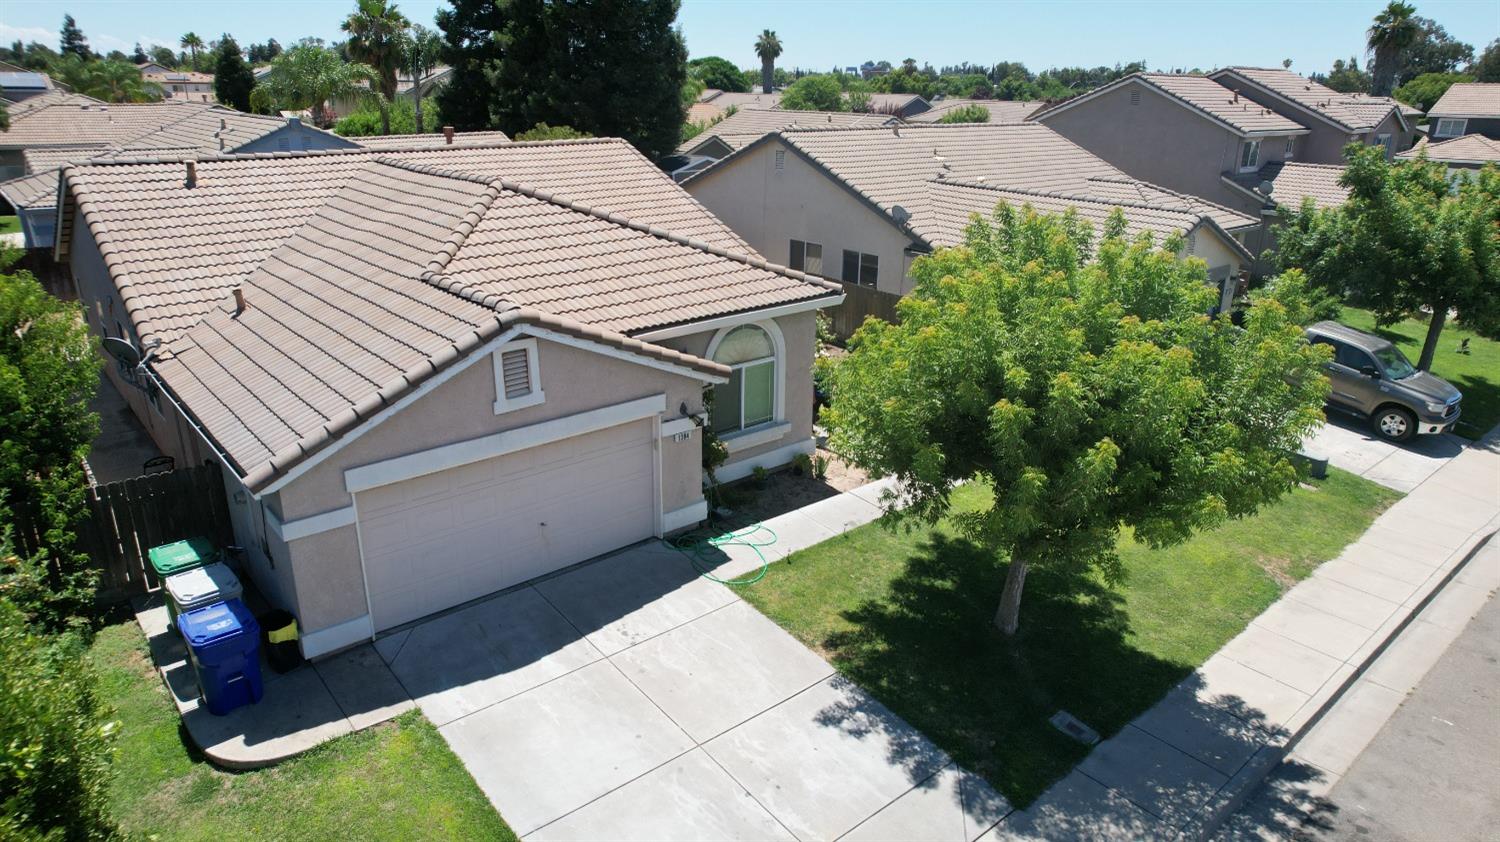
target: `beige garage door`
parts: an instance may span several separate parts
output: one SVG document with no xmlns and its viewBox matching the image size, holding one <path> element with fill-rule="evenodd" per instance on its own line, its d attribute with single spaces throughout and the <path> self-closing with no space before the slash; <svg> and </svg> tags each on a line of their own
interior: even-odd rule
<svg viewBox="0 0 1500 842">
<path fill-rule="evenodd" d="M 653 425 L 644 420 L 361 492 L 357 496 L 360 536 L 374 627 L 381 631 L 649 537 L 655 532 L 655 496 Z"/>
</svg>

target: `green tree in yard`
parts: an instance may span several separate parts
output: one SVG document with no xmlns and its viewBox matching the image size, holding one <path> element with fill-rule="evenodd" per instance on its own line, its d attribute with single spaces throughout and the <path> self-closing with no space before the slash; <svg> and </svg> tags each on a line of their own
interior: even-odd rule
<svg viewBox="0 0 1500 842">
<path fill-rule="evenodd" d="M 72 55 L 85 60 L 92 58 L 93 54 L 88 45 L 87 40 L 77 25 L 71 14 L 65 14 L 63 23 L 60 31 L 59 52 L 63 56 Z"/>
<path fill-rule="evenodd" d="M 252 100 L 260 111 L 312 109 L 315 123 L 321 126 L 331 125 L 332 120 L 328 106 L 333 100 L 370 98 L 375 94 L 368 86 L 375 81 L 375 71 L 366 65 L 344 62 L 335 50 L 312 43 L 302 43 L 282 53 L 272 64 L 272 69 L 252 92 Z"/>
<path fill-rule="evenodd" d="M 1392 0 L 1375 18 L 1367 33 L 1367 46 L 1373 56 L 1371 93 L 1378 96 L 1389 96 L 1396 84 L 1406 51 L 1417 41 L 1421 34 L 1421 28 L 1415 16 L 1415 6 L 1397 0 Z"/>
<path fill-rule="evenodd" d="M 774 91 L 775 83 L 775 60 L 783 53 L 783 46 L 775 32 L 766 28 L 756 39 L 754 47 L 757 56 L 761 61 L 761 93 L 770 93 Z"/>
<path fill-rule="evenodd" d="M 437 17 L 447 43 L 445 58 L 454 69 L 452 80 L 438 96 L 446 119 L 460 129 L 498 128 L 513 135 L 540 123 L 570 126 L 593 135 L 625 138 L 649 158 L 660 159 L 674 152 L 686 113 L 681 97 L 686 76 L 686 47 L 675 24 L 678 0 L 618 0 L 608 3 L 545 2 L 524 0 L 499 5 L 491 0 L 457 0 Z"/>
<path fill-rule="evenodd" d="M 1500 39 L 1496 39 L 1487 46 L 1480 56 L 1470 67 L 1468 71 L 1478 82 L 1500 83 Z"/>
<path fill-rule="evenodd" d="M 936 122 L 943 124 L 966 123 L 987 123 L 990 118 L 990 113 L 985 107 L 971 104 L 952 109 Z"/>
<path fill-rule="evenodd" d="M 235 39 L 226 33 L 222 37 L 216 50 L 214 87 L 216 100 L 243 112 L 249 112 L 251 93 L 256 84 L 253 71 L 245 60 Z"/>
<path fill-rule="evenodd" d="M 412 24 L 404 34 L 401 51 L 402 57 L 402 68 L 413 81 L 412 98 L 414 104 L 415 132 L 420 133 L 425 132 L 423 100 L 429 96 L 427 79 L 438 65 L 443 45 L 441 35 L 420 24 Z"/>
<path fill-rule="evenodd" d="M 1473 81 L 1472 77 L 1457 73 L 1424 73 L 1407 82 L 1394 90 L 1393 95 L 1399 101 L 1424 110 L 1431 107 L 1447 90 L 1453 83 Z"/>
<path fill-rule="evenodd" d="M 190 31 L 181 37 L 179 43 L 180 47 L 188 52 L 190 56 L 190 62 L 191 68 L 196 72 L 199 68 L 199 61 L 198 63 L 199 50 L 203 49 L 205 45 L 201 37 Z"/>
<path fill-rule="evenodd" d="M 787 110 L 836 111 L 848 111 L 849 107 L 837 82 L 833 77 L 824 75 L 802 77 L 784 90 L 780 102 L 780 107 Z"/>
<path fill-rule="evenodd" d="M 142 65 L 148 63 L 149 58 L 139 42 L 136 42 L 130 59 L 133 64 Z"/>
<path fill-rule="evenodd" d="M 740 70 L 727 60 L 717 56 L 708 56 L 688 61 L 688 72 L 703 82 L 707 88 L 721 90 L 727 92 L 745 92 L 749 89 Z"/>
<path fill-rule="evenodd" d="M 337 121 L 333 128 L 335 133 L 348 137 L 369 136 L 385 134 L 419 134 L 416 120 L 415 104 L 410 98 L 402 97 L 388 107 L 376 100 L 377 95 L 371 95 L 351 113 Z M 441 117 L 433 112 L 434 104 L 429 98 L 424 112 L 430 117 Z"/>
<path fill-rule="evenodd" d="M 588 138 L 593 136 L 577 130 L 569 126 L 550 126 L 545 123 L 540 123 L 530 129 L 515 135 L 514 140 L 519 142 L 532 141 L 558 140 Z"/>
<path fill-rule="evenodd" d="M 118 831 L 108 814 L 111 749 L 116 726 L 99 694 L 97 677 L 82 659 L 82 643 L 74 634 L 52 639 L 27 624 L 25 615 L 7 600 L 0 598 L 0 693 L 0 838 L 17 840 L 80 840 L 116 838 Z"/>
<path fill-rule="evenodd" d="M 1442 329 L 1451 310 L 1469 328 L 1491 336 L 1500 329 L 1500 170 L 1491 164 L 1471 176 L 1451 175 L 1442 164 L 1425 160 L 1388 162 L 1381 147 L 1352 144 L 1344 150 L 1349 163 L 1339 182 L 1350 190 L 1350 199 L 1340 207 L 1320 211 L 1308 205 L 1289 215 L 1279 230 L 1277 259 L 1283 267 L 1303 269 L 1313 283 L 1372 309 L 1381 324 L 1393 323 L 1424 309 L 1432 313 L 1417 367 L 1429 371 Z"/>
<path fill-rule="evenodd" d="M 1001 205 L 991 223 L 975 218 L 962 247 L 944 250 L 913 265 L 914 291 L 899 302 L 900 325 L 869 319 L 851 340 L 847 357 L 825 365 L 831 400 L 822 417 L 832 433 L 832 447 L 875 475 L 894 474 L 910 501 L 890 516 L 932 523 L 950 515 L 965 536 L 1009 563 L 995 625 L 1007 635 L 1016 632 L 1026 574 L 1034 567 L 1080 570 L 1095 566 L 1116 583 L 1122 571 L 1115 548 L 1122 526 L 1153 548 L 1183 541 L 1193 533 L 1254 512 L 1296 486 L 1298 474 L 1289 456 L 1320 418 L 1327 382 L 1318 372 L 1327 352 L 1305 343 L 1301 328 L 1273 294 L 1249 311 L 1243 327 L 1205 315 L 1217 302 L 1201 261 L 1176 259 L 1180 237 L 1159 248 L 1147 240 L 1123 240 L 1124 218 L 1116 212 L 1098 245 L 1076 216 L 1046 217 Z M 992 506 L 974 513 L 950 511 L 950 494 L 962 480 L 985 480 L 996 490 Z"/>
<path fill-rule="evenodd" d="M 84 511 L 85 482 L 81 464 L 98 429 L 98 419 L 87 406 L 96 389 L 99 363 L 77 303 L 65 303 L 48 294 L 29 273 L 11 269 L 20 252 L 11 248 L 0 255 L 0 507 L 0 530 L 24 549 L 0 558 L 0 594 L 20 605 L 32 621 L 56 630 L 87 614 L 93 596 L 94 570 L 87 556 L 76 551 L 74 531 Z"/>
<path fill-rule="evenodd" d="M 1345 93 L 1369 93 L 1372 82 L 1370 73 L 1360 68 L 1356 57 L 1351 57 L 1347 63 L 1341 59 L 1335 60 L 1331 72 L 1319 80 L 1315 73 L 1314 78 L 1333 90 Z"/>
<path fill-rule="evenodd" d="M 174 68 L 178 66 L 178 57 L 169 47 L 159 45 L 151 49 L 149 53 L 150 60 L 167 68 Z"/>
<path fill-rule="evenodd" d="M 1473 62 L 1474 50 L 1472 46 L 1452 38 L 1440 24 L 1433 20 L 1416 16 L 1413 20 L 1418 30 L 1415 38 L 1402 54 L 1402 60 L 1397 80 L 1397 85 L 1403 85 L 1424 74 L 1433 73 L 1453 73 Z"/>
<path fill-rule="evenodd" d="M 126 61 L 106 60 L 85 60 L 71 54 L 56 59 L 51 68 L 52 76 L 76 92 L 114 103 L 147 102 L 161 99 L 163 95 L 161 85 L 144 80 L 138 68 Z"/>
</svg>

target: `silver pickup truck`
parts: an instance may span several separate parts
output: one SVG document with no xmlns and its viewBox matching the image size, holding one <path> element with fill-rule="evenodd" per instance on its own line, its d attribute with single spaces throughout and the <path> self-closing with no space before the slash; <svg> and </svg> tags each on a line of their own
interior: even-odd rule
<svg viewBox="0 0 1500 842">
<path fill-rule="evenodd" d="M 1459 419 L 1462 394 L 1445 380 L 1418 369 L 1389 341 L 1332 321 L 1323 321 L 1306 328 L 1309 342 L 1332 346 L 1335 355 L 1326 368 L 1331 386 L 1329 404 L 1333 407 L 1370 419 L 1376 436 L 1395 442 L 1405 441 L 1419 434 L 1437 434 L 1449 430 Z"/>
</svg>

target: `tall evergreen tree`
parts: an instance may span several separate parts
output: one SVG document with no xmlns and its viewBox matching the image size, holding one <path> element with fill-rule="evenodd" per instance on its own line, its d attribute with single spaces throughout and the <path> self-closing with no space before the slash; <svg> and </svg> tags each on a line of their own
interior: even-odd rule
<svg viewBox="0 0 1500 842">
<path fill-rule="evenodd" d="M 136 42 L 131 58 L 132 62 L 138 65 L 146 64 L 149 59 L 139 42 Z"/>
<path fill-rule="evenodd" d="M 75 19 L 69 14 L 65 14 L 60 36 L 59 50 L 62 55 L 72 54 L 86 60 L 92 57 L 92 52 L 89 47 L 86 38 L 76 24 Z"/>
<path fill-rule="evenodd" d="M 243 112 L 250 111 L 250 94 L 256 83 L 253 72 L 241 53 L 240 47 L 232 36 L 226 33 L 220 39 L 215 55 L 215 74 L 214 83 L 215 97 L 219 102 Z"/>
<path fill-rule="evenodd" d="M 491 0 L 453 0 L 454 9 L 439 13 L 438 22 L 447 42 L 445 55 L 455 74 L 439 100 L 443 115 L 456 126 L 467 129 L 497 127 L 513 135 L 540 123 L 566 125 L 595 136 L 625 138 L 652 159 L 669 155 L 678 143 L 685 112 L 680 93 L 686 78 L 686 47 L 679 30 L 673 28 L 679 0 L 604 0 L 600 2 L 521 0 L 499 5 Z"/>
</svg>

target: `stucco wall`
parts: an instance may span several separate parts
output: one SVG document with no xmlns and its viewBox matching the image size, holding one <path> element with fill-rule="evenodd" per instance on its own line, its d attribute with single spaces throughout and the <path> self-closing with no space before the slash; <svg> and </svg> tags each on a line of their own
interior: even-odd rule
<svg viewBox="0 0 1500 842">
<path fill-rule="evenodd" d="M 690 412 L 702 411 L 701 382 L 688 376 L 667 372 L 565 345 L 538 340 L 540 383 L 547 400 L 542 404 L 497 415 L 493 411 L 496 392 L 492 354 L 479 359 L 421 399 L 372 428 L 287 485 L 280 494 L 288 521 L 348 506 L 352 501 L 345 487 L 344 473 L 347 469 L 656 394 L 667 394 L 667 421 L 678 416 L 679 405 L 686 403 Z M 691 503 L 692 499 L 663 500 L 666 511 Z M 676 448 L 670 456 L 677 459 L 683 448 Z"/>
<path fill-rule="evenodd" d="M 289 544 L 291 561 L 290 568 L 295 578 L 296 606 L 291 610 L 297 615 L 302 632 L 314 632 L 367 614 L 368 610 L 356 526 L 351 525 L 297 539 Z"/>
<path fill-rule="evenodd" d="M 791 239 L 821 244 L 823 252 L 823 276 L 839 280 L 842 272 L 842 251 L 846 249 L 879 256 L 878 289 L 900 295 L 911 290 L 906 278 L 907 263 L 904 252 L 912 241 L 880 214 L 779 141 L 773 140 L 685 183 L 684 188 L 745 239 L 758 252 L 774 264 L 788 264 Z M 775 150 L 785 150 L 785 170 L 775 170 Z"/>
<path fill-rule="evenodd" d="M 1221 175 L 1236 168 L 1241 140 L 1235 133 L 1192 111 L 1149 86 L 1133 82 L 1048 117 L 1041 122 L 1131 176 L 1170 189 L 1195 195 L 1256 216 L 1260 205 L 1222 183 Z M 1266 155 L 1279 155 L 1283 138 L 1266 138 L 1262 144 L 1262 162 L 1269 160 Z M 1131 91 L 1139 92 L 1139 104 L 1131 105 Z"/>
<path fill-rule="evenodd" d="M 783 452 L 780 458 L 769 460 L 763 458 L 795 445 L 808 442 L 812 435 L 813 392 L 811 372 L 816 350 L 816 314 L 810 311 L 779 317 L 773 320 L 781 332 L 785 347 L 783 411 L 778 421 L 785 420 L 790 426 L 782 436 L 772 441 L 732 452 L 719 472 L 722 478 L 731 478 L 748 472 L 749 468 L 735 469 L 736 464 L 759 464 L 769 468 L 784 464 L 793 458 L 793 454 Z M 707 350 L 714 337 L 723 331 L 709 331 L 658 341 L 662 345 L 697 356 L 707 356 Z"/>
<path fill-rule="evenodd" d="M 299 122 L 288 121 L 285 126 L 233 150 L 234 154 L 242 154 L 284 151 L 299 151 L 355 148 L 357 144 L 329 133 L 315 130 Z"/>
</svg>

